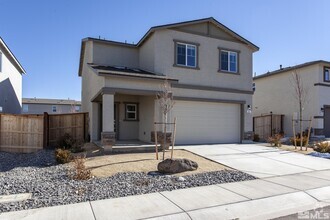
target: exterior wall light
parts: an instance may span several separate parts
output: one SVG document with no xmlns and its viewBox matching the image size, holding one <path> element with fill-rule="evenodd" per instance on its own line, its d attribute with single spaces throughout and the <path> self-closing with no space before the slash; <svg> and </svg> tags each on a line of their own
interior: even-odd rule
<svg viewBox="0 0 330 220">
<path fill-rule="evenodd" d="M 252 113 L 252 110 L 251 105 L 247 105 L 247 113 L 250 114 Z"/>
</svg>

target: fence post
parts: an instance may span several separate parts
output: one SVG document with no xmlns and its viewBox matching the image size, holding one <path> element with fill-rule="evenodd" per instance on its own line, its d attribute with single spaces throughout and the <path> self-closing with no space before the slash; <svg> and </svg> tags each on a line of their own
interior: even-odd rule
<svg viewBox="0 0 330 220">
<path fill-rule="evenodd" d="M 270 133 L 272 138 L 273 134 L 273 115 L 271 111 L 270 116 L 271 120 L 270 129 L 271 132 Z"/>
<path fill-rule="evenodd" d="M 43 118 L 44 122 L 43 135 L 43 147 L 46 148 L 48 147 L 48 141 L 49 137 L 48 133 L 49 121 L 48 113 L 46 112 L 44 112 L 44 116 Z"/>
<path fill-rule="evenodd" d="M 1 119 L 2 115 L 0 113 L 0 149 L 1 147 L 1 135 L 2 131 L 1 126 Z"/>
</svg>

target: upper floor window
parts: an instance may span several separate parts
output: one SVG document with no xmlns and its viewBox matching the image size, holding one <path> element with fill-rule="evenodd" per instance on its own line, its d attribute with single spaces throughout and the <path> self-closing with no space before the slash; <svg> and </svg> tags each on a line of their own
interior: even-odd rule
<svg viewBox="0 0 330 220">
<path fill-rule="evenodd" d="M 197 68 L 197 60 L 198 62 L 197 56 L 198 44 L 194 44 L 177 42 L 175 40 L 175 47 L 176 51 L 175 56 L 175 65 L 179 66 L 183 66 L 188 67 Z"/>
<path fill-rule="evenodd" d="M 22 109 L 24 113 L 28 112 L 28 106 L 29 108 L 28 104 L 23 104 L 22 107 Z"/>
<path fill-rule="evenodd" d="M 226 50 L 222 50 L 221 48 L 220 53 L 220 71 L 228 72 L 233 73 L 238 73 L 238 53 L 233 51 Z"/>
<path fill-rule="evenodd" d="M 324 67 L 324 81 L 326 82 L 330 82 L 330 67 Z"/>
<path fill-rule="evenodd" d="M 52 112 L 55 113 L 57 112 L 57 106 L 53 105 L 52 108 Z"/>
</svg>

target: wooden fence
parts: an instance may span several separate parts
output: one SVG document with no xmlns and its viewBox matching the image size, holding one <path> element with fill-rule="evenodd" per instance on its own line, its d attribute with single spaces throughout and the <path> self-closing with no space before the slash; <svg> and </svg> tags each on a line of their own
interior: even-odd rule
<svg viewBox="0 0 330 220">
<path fill-rule="evenodd" d="M 277 133 L 283 132 L 283 121 L 284 115 L 280 115 L 270 114 L 269 115 L 265 115 L 253 117 L 253 128 L 254 134 L 260 135 L 259 136 L 260 140 L 267 140 L 269 136 L 270 137 Z"/>
<path fill-rule="evenodd" d="M 42 115 L 22 115 L 0 114 L 0 150 L 10 152 L 18 152 L 27 153 L 36 151 L 45 148 L 52 147 L 50 148 L 56 147 L 59 139 L 66 133 L 70 134 L 76 141 L 86 141 L 88 134 L 88 122 L 87 124 L 88 113 L 57 114 L 49 115 L 46 113 Z"/>
</svg>

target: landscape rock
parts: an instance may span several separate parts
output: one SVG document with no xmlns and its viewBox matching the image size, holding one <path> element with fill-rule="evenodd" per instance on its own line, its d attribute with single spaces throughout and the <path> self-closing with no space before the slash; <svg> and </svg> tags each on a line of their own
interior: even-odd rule
<svg viewBox="0 0 330 220">
<path fill-rule="evenodd" d="M 198 164 L 195 162 L 188 159 L 181 158 L 179 159 L 167 159 L 163 161 L 158 164 L 158 171 L 162 173 L 178 173 L 188 171 L 192 171 L 197 169 L 198 168 Z"/>
<path fill-rule="evenodd" d="M 257 179 L 255 177 L 237 170 L 224 170 L 194 174 L 185 176 L 183 181 L 179 181 L 177 176 L 169 175 L 149 175 L 143 172 L 128 172 L 118 173 L 110 177 L 98 178 L 93 178 L 81 181 L 73 180 L 68 177 L 69 164 L 56 165 L 54 157 L 54 151 L 48 151 L 44 150 L 39 152 L 30 154 L 12 154 L 0 152 L 0 195 L 9 195 L 25 193 L 32 193 L 31 198 L 20 202 L 0 203 L 0 213 L 4 212 L 38 208 L 51 206 L 62 205 L 113 198 L 172 190 L 223 183 Z M 48 166 L 48 162 L 52 162 L 53 166 Z"/>
</svg>

